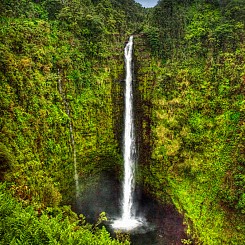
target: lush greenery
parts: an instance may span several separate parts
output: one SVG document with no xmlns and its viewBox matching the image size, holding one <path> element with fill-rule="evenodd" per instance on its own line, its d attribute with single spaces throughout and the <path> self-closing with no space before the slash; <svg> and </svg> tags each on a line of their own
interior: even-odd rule
<svg viewBox="0 0 245 245">
<path fill-rule="evenodd" d="M 244 242 L 245 225 L 245 197 L 244 188 L 245 184 L 244 149 L 245 128 L 244 121 L 244 77 L 245 73 L 244 18 L 244 1 L 159 1 L 158 5 L 149 15 L 149 24 L 145 26 L 146 43 L 151 47 L 152 56 L 148 66 L 140 68 L 140 85 L 142 92 L 147 85 L 146 93 L 143 99 L 150 109 L 145 109 L 145 114 L 150 111 L 152 122 L 152 137 L 146 141 L 153 143 L 152 155 L 142 173 L 147 188 L 161 201 L 169 201 L 168 196 L 185 216 L 190 232 L 197 243 L 206 244 L 240 244 Z M 138 59 L 142 59 L 146 64 L 148 57 L 144 58 L 138 53 Z"/>
<path fill-rule="evenodd" d="M 65 204 L 73 204 L 75 200 L 75 187 L 74 174 L 76 165 L 81 192 L 92 186 L 98 179 L 101 171 L 120 169 L 121 158 L 115 131 L 117 119 L 120 108 L 116 104 L 112 91 L 120 91 L 120 84 L 113 82 L 123 76 L 123 50 L 124 40 L 130 30 L 141 20 L 140 7 L 132 1 L 128 1 L 128 5 L 134 3 L 131 7 L 131 13 L 126 12 L 123 3 L 106 1 L 82 1 L 78 0 L 68 1 L 51 0 L 43 1 L 23 1 L 1 1 L 0 6 L 1 16 L 0 23 L 1 27 L 0 36 L 0 78 L 1 84 L 0 97 L 1 123 L 0 142 L 0 174 L 1 180 L 10 183 L 12 193 L 17 200 L 21 202 L 24 207 L 33 206 L 24 210 L 27 217 L 34 217 L 32 222 L 24 235 L 24 224 L 16 223 L 16 230 L 21 224 L 18 240 L 11 240 L 15 231 L 7 228 L 14 225 L 14 219 L 21 219 L 23 215 L 21 205 L 9 202 L 10 207 L 7 212 L 10 216 L 10 221 L 6 223 L 4 243 L 21 244 L 27 238 L 26 244 L 32 239 L 31 232 L 40 234 L 36 239 L 40 239 L 40 243 L 50 236 L 50 241 L 56 237 L 55 233 L 64 229 L 63 239 L 77 224 L 73 223 L 70 227 L 67 220 L 63 224 L 57 225 L 64 218 L 60 215 L 49 221 L 47 215 L 39 220 L 34 210 L 38 210 L 42 212 L 51 207 L 55 208 Z M 78 236 L 85 241 L 87 232 L 92 240 L 93 235 L 88 231 L 75 233 L 70 243 L 74 244 Z M 107 244 L 107 234 L 102 230 L 95 243 Z M 42 237 L 41 226 L 45 225 L 46 220 L 51 223 L 47 227 L 51 231 Z M 52 221 L 57 230 L 52 233 Z M 1 207 L 7 207 L 6 203 L 1 200 Z M 105 240 L 101 239 L 100 243 L 96 242 L 105 234 Z M 28 223 L 30 219 L 26 218 L 24 222 Z M 133 13 L 135 17 L 129 22 Z M 11 214 L 15 206 L 17 210 Z"/>
<path fill-rule="evenodd" d="M 0 243 L 3 244 L 78 244 L 86 245 L 95 244 L 97 245 L 102 244 L 120 245 L 118 244 L 129 244 L 128 241 L 121 242 L 115 239 L 111 239 L 109 234 L 104 227 L 99 228 L 100 223 L 106 220 L 105 214 L 102 213 L 98 221 L 95 225 L 87 224 L 83 216 L 77 217 L 76 213 L 72 213 L 69 207 L 64 206 L 61 208 L 49 208 L 45 211 L 35 210 L 31 205 L 24 209 L 6 190 L 6 186 L 2 185 L 0 187 Z"/>
<path fill-rule="evenodd" d="M 135 32 L 135 51 L 137 118 L 137 130 L 139 134 L 140 181 L 146 190 L 162 203 L 172 202 L 184 216 L 191 236 L 197 244 L 242 244 L 245 239 L 245 221 L 244 116 L 245 50 L 244 41 L 245 9 L 244 0 L 160 0 L 155 8 L 146 10 L 132 0 L 71 0 L 13 1 L 2 0 L 0 4 L 0 109 L 1 113 L 0 150 L 0 181 L 8 183 L 0 185 L 0 234 L 1 244 L 92 244 L 129 244 L 124 238 L 120 241 L 111 239 L 105 229 L 86 224 L 83 217 L 77 217 L 67 206 L 75 201 L 75 187 L 74 174 L 76 166 L 81 194 L 98 182 L 101 171 L 110 171 L 120 175 L 121 163 L 120 144 L 123 91 L 119 81 L 123 81 L 123 46 L 129 35 Z"/>
</svg>

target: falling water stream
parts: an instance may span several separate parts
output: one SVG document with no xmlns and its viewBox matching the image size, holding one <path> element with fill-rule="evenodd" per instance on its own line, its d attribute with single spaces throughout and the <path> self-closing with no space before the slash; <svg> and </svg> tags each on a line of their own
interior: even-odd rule
<svg viewBox="0 0 245 245">
<path fill-rule="evenodd" d="M 132 84 L 133 80 L 133 36 L 130 36 L 129 40 L 126 46 L 124 51 L 125 55 L 126 77 L 125 82 L 125 101 L 124 124 L 124 146 L 123 150 L 124 166 L 123 196 L 122 200 L 121 209 L 121 217 L 114 221 L 113 225 L 112 225 L 114 229 L 126 230 L 130 230 L 134 229 L 142 224 L 142 218 L 136 216 L 136 211 L 134 205 L 135 178 L 136 157 L 135 136 L 134 124 L 133 105 L 133 88 Z"/>
</svg>

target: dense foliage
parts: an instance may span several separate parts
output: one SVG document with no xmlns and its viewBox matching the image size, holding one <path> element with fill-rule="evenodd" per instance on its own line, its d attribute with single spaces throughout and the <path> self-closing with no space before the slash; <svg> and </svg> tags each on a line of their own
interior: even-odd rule
<svg viewBox="0 0 245 245">
<path fill-rule="evenodd" d="M 53 0 L 27 1 L 1 0 L 0 5 L 0 114 L 0 180 L 7 182 L 0 187 L 0 244 L 93 244 L 129 244 L 111 239 L 105 230 L 86 224 L 83 217 L 78 218 L 66 205 L 75 202 L 75 189 L 74 173 L 77 172 L 81 194 L 87 193 L 93 185 L 97 184 L 102 171 L 109 171 L 120 175 L 121 163 L 120 144 L 123 98 L 123 87 L 117 81 L 123 81 L 123 46 L 130 33 L 141 33 L 135 36 L 136 106 L 136 120 L 140 153 L 139 158 L 140 181 L 146 190 L 162 203 L 172 202 L 184 216 L 190 234 L 197 244 L 242 244 L 245 239 L 245 220 L 244 113 L 245 53 L 244 39 L 245 11 L 244 0 L 160 0 L 155 8 L 146 10 L 132 0 Z"/>
<path fill-rule="evenodd" d="M 146 105 L 151 105 L 152 137 L 149 141 L 153 144 L 151 159 L 144 170 L 145 186 L 163 202 L 167 193 L 178 208 L 184 215 L 193 237 L 203 244 L 241 244 L 244 238 L 245 193 L 244 195 L 245 177 L 244 140 L 245 136 L 244 125 L 244 96 L 245 52 L 244 39 L 245 35 L 244 22 L 244 1 L 165 1 L 161 0 L 149 17 L 149 24 L 145 26 L 145 32 L 146 40 L 155 58 L 155 65 L 140 68 L 140 72 L 145 76 L 140 78 L 141 86 L 145 87 L 145 80 L 149 81 L 147 92 L 144 100 Z M 152 82 L 152 72 L 155 76 Z"/>
<path fill-rule="evenodd" d="M 98 227 L 102 221 L 106 220 L 104 214 L 102 213 L 96 225 L 87 224 L 84 217 L 82 215 L 78 218 L 76 214 L 72 212 L 69 207 L 64 206 L 61 208 L 50 208 L 44 211 L 37 211 L 31 206 L 24 208 L 7 192 L 5 186 L 1 184 L 0 189 L 0 243 L 3 244 L 63 244 L 77 244 L 86 245 L 97 244 L 95 245 L 104 244 L 118 245 L 121 244 L 130 244 L 127 241 L 121 242 L 115 239 L 111 239 L 109 234 L 104 227 L 100 228 Z"/>
<path fill-rule="evenodd" d="M 75 200 L 75 185 L 74 176 L 76 171 L 81 191 L 88 189 L 98 180 L 100 173 L 104 170 L 116 171 L 121 162 L 119 149 L 115 131 L 119 108 L 111 91 L 120 94 L 120 83 L 113 83 L 115 79 L 119 79 L 123 74 L 123 48 L 125 35 L 136 23 L 136 19 L 129 21 L 130 17 L 120 3 L 114 8 L 114 2 L 106 1 L 62 1 L 58 0 L 30 1 L 22 0 L 20 1 L 1 1 L 0 6 L 1 15 L 0 24 L 0 80 L 1 84 L 0 97 L 1 124 L 0 141 L 0 180 L 9 182 L 14 197 L 26 207 L 30 205 L 35 209 L 25 209 L 24 214 L 19 204 L 11 204 L 7 210 L 18 209 L 13 214 L 9 213 L 11 221 L 7 222 L 3 244 L 20 243 L 27 239 L 26 243 L 32 239 L 31 232 L 38 233 L 36 239 L 42 241 L 39 225 L 43 227 L 48 218 L 38 219 L 34 210 L 44 210 L 49 207 L 55 208 L 64 204 L 73 204 Z M 15 225 L 18 229 L 19 223 L 14 224 L 14 219 L 21 220 L 25 215 L 33 217 L 34 221 L 30 225 L 30 231 L 24 231 L 24 223 L 15 242 L 11 229 L 6 228 Z M 59 217 L 49 221 L 54 222 L 58 229 L 53 233 L 43 235 L 45 239 L 64 229 L 64 238 L 75 226 L 68 226 L 68 221 L 58 225 L 64 217 Z M 100 235 L 89 235 L 92 240 L 96 239 L 95 244 L 107 244 L 107 234 L 102 230 Z M 139 5 L 131 6 L 134 18 L 138 18 Z M 6 198 L 0 202 L 3 209 L 7 207 Z M 82 232 L 73 235 L 85 239 Z M 71 240 L 70 244 L 74 244 L 77 237 Z M 22 222 L 29 222 L 29 217 Z M 51 230 L 51 224 L 46 227 Z M 1 224 L 5 223 L 6 216 Z M 100 238 L 100 243 L 96 242 Z"/>
</svg>

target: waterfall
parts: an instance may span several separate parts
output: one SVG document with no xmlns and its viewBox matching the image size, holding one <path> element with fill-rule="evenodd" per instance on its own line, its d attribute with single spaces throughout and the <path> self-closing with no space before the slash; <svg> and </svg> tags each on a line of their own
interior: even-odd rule
<svg viewBox="0 0 245 245">
<path fill-rule="evenodd" d="M 134 216 L 133 203 L 133 198 L 135 182 L 134 178 L 135 166 L 135 137 L 133 119 L 133 104 L 132 81 L 132 66 L 133 44 L 133 36 L 131 36 L 128 43 L 125 48 L 126 77 L 125 84 L 125 103 L 124 126 L 124 176 L 123 191 L 122 214 L 122 219 L 127 220 Z"/>
<path fill-rule="evenodd" d="M 131 36 L 126 46 L 124 51 L 125 57 L 126 76 L 125 83 L 125 101 L 124 124 L 124 135 L 123 139 L 124 147 L 123 149 L 124 167 L 123 196 L 122 201 L 121 212 L 121 216 L 119 219 L 115 220 L 112 226 L 116 229 L 131 230 L 140 225 L 140 221 L 136 217 L 134 206 L 135 175 L 136 158 L 135 135 L 134 129 L 133 100 L 133 88 L 132 84 L 133 80 L 133 36 Z"/>
<path fill-rule="evenodd" d="M 77 170 L 77 163 L 76 150 L 74 137 L 72 124 L 71 121 L 70 114 L 69 105 L 67 101 L 63 92 L 62 87 L 61 79 L 59 77 L 58 81 L 59 89 L 59 93 L 61 94 L 63 101 L 65 105 L 66 111 L 66 113 L 70 120 L 69 121 L 69 128 L 71 141 L 73 156 L 74 172 L 74 176 L 76 191 L 76 198 L 78 202 L 80 190 L 79 189 L 79 180 Z M 58 74 L 60 73 L 58 68 Z"/>
</svg>

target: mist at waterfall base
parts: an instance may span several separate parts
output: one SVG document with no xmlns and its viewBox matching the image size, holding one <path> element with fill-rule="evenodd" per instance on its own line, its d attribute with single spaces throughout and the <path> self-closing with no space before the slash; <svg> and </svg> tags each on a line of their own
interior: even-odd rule
<svg viewBox="0 0 245 245">
<path fill-rule="evenodd" d="M 187 239 L 184 230 L 186 229 L 183 225 L 183 219 L 179 213 L 175 210 L 173 206 L 162 206 L 150 196 L 142 190 L 141 186 L 136 186 L 135 193 L 136 217 L 144 217 L 147 222 L 148 226 L 144 227 L 139 227 L 131 232 L 130 233 L 131 245 L 168 245 L 173 244 L 178 245 L 182 245 L 181 239 Z M 115 217 L 120 217 L 121 213 L 121 193 L 122 185 L 116 177 L 114 172 L 102 172 L 94 184 L 84 192 L 83 191 L 78 204 L 73 208 L 76 213 L 85 215 L 86 221 L 93 224 L 97 223 L 100 213 L 105 211 L 108 221 L 101 224 L 105 226 L 112 236 L 116 236 L 115 232 L 111 225 L 111 221 L 115 219 Z M 94 182 L 92 176 L 87 182 Z"/>
</svg>

